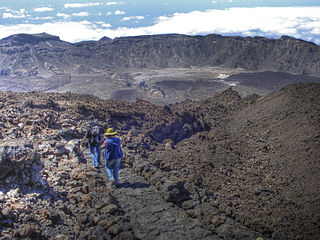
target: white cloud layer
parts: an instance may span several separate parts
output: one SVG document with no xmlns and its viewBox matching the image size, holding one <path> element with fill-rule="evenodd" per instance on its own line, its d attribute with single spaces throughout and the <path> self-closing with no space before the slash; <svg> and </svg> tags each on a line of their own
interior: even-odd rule
<svg viewBox="0 0 320 240">
<path fill-rule="evenodd" d="M 256 8 L 232 8 L 224 10 L 209 10 L 204 12 L 196 11 L 188 13 L 177 13 L 170 17 L 160 17 L 155 24 L 151 26 L 132 28 L 120 28 L 112 29 L 103 27 L 87 21 L 75 22 L 70 21 L 62 22 L 45 23 L 40 25 L 32 24 L 22 24 L 9 26 L 0 24 L 0 39 L 16 33 L 34 33 L 45 32 L 59 36 L 63 40 L 70 42 L 76 42 L 86 40 L 97 40 L 105 36 L 112 38 L 123 36 L 150 35 L 154 34 L 175 33 L 193 35 L 202 35 L 212 33 L 227 35 L 254 36 L 262 36 L 276 38 L 282 35 L 287 35 L 314 42 L 320 45 L 320 7 L 258 7 Z M 71 16 L 61 14 L 59 15 L 67 20 Z"/>
<path fill-rule="evenodd" d="M 107 6 L 116 5 L 119 3 L 115 2 L 107 2 L 106 4 Z"/>
<path fill-rule="evenodd" d="M 102 3 L 72 3 L 68 4 L 64 4 L 64 8 L 79 8 L 88 7 L 92 7 L 102 5 Z"/>
<path fill-rule="evenodd" d="M 35 20 L 51 20 L 55 18 L 51 16 L 46 16 L 48 17 L 33 17 L 30 19 Z"/>
<path fill-rule="evenodd" d="M 71 15 L 70 15 L 63 13 L 57 13 L 56 15 L 57 17 L 61 17 L 65 19 L 67 19 L 71 18 Z M 41 24 L 44 25 L 45 27 L 45 24 Z M 23 26 L 23 25 L 24 24 L 20 25 Z"/>
<path fill-rule="evenodd" d="M 145 18 L 142 16 L 133 16 L 129 17 L 126 17 L 122 18 L 122 21 L 139 20 L 143 20 Z"/>
<path fill-rule="evenodd" d="M 26 12 L 26 10 L 25 9 L 21 9 L 18 11 L 14 11 L 7 8 L 6 7 L 6 11 L 3 13 L 2 18 L 25 18 L 27 17 Z"/>
<path fill-rule="evenodd" d="M 215 4 L 216 3 L 226 3 L 227 2 L 231 3 L 234 1 L 232 0 L 214 0 L 211 2 Z"/>
<path fill-rule="evenodd" d="M 99 22 L 95 22 L 105 28 L 109 28 L 113 26 L 109 23 L 106 23 L 101 21 L 97 21 Z"/>
<path fill-rule="evenodd" d="M 77 13 L 73 13 L 72 16 L 76 16 L 83 17 L 89 16 L 89 13 L 87 12 L 81 12 Z"/>
<path fill-rule="evenodd" d="M 117 10 L 113 13 L 116 15 L 124 15 L 125 13 L 126 12 L 119 10 Z"/>
<path fill-rule="evenodd" d="M 34 10 L 32 11 L 37 12 L 49 12 L 55 10 L 53 8 L 49 7 L 40 7 L 38 8 L 34 8 Z"/>
<path fill-rule="evenodd" d="M 125 4 L 125 2 L 107 2 L 106 5 L 109 6 L 114 5 L 118 5 Z"/>
</svg>

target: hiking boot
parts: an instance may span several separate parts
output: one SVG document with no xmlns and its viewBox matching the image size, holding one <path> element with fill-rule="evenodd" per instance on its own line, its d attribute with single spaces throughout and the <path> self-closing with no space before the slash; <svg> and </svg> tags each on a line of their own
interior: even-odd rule
<svg viewBox="0 0 320 240">
<path fill-rule="evenodd" d="M 115 180 L 112 180 L 111 183 L 111 187 L 114 188 L 119 188 L 120 187 L 119 183 L 116 183 Z"/>
<path fill-rule="evenodd" d="M 101 168 L 101 165 L 96 165 L 93 167 L 97 169 L 97 170 Z"/>
<path fill-rule="evenodd" d="M 112 180 L 111 183 L 111 187 L 115 187 L 116 185 L 115 180 Z"/>
</svg>

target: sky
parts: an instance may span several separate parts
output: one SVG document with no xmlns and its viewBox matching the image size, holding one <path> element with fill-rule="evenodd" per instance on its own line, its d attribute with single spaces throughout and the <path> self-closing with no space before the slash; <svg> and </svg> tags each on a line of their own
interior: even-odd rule
<svg viewBox="0 0 320 240">
<path fill-rule="evenodd" d="M 313 42 L 320 45 L 320 0 L 108 0 L 28 0 L 12 0 L 8 1 L 0 0 L 0 39 L 19 33 L 35 34 L 44 32 L 54 35 L 59 36 L 61 40 L 73 43 L 83 41 L 99 40 L 103 37 L 108 37 L 113 39 L 117 37 L 175 33 L 179 34 L 196 35 L 219 34 L 225 36 L 260 36 L 270 38 L 278 38 L 285 35 Z"/>
</svg>

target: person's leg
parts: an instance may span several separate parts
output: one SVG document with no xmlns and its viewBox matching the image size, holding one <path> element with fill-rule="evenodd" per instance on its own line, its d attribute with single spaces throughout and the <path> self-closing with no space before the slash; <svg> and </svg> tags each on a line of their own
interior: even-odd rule
<svg viewBox="0 0 320 240">
<path fill-rule="evenodd" d="M 91 155 L 93 162 L 93 166 L 95 166 L 96 159 L 95 150 L 95 146 L 93 146 L 89 144 L 90 155 Z"/>
<path fill-rule="evenodd" d="M 97 152 L 96 157 L 96 165 L 100 165 L 101 163 L 100 158 L 101 160 L 101 153 L 100 146 L 97 146 L 96 149 L 96 154 Z"/>
<path fill-rule="evenodd" d="M 108 175 L 110 181 L 113 181 L 114 179 L 113 173 L 112 171 L 114 163 L 114 160 L 106 160 L 105 163 L 105 168 Z"/>
<path fill-rule="evenodd" d="M 121 158 L 117 158 L 119 159 L 115 159 L 114 165 L 113 168 L 113 173 L 115 181 L 115 184 L 118 184 L 119 183 L 118 179 L 118 175 L 120 167 L 121 162 Z"/>
</svg>

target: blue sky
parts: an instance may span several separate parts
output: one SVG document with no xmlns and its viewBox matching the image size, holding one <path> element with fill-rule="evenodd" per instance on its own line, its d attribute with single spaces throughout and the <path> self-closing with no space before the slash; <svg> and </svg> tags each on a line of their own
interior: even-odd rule
<svg viewBox="0 0 320 240">
<path fill-rule="evenodd" d="M 13 0 L 7 1 L 1 0 L 0 5 L 0 39 L 16 33 L 38 33 L 45 32 L 59 36 L 63 41 L 76 42 L 88 40 L 98 40 L 105 36 L 112 38 L 124 36 L 149 35 L 153 34 L 176 33 L 192 35 L 202 35 L 214 33 L 228 36 L 232 35 L 245 36 L 262 36 L 272 38 L 277 38 L 283 35 L 287 35 L 313 42 L 320 45 L 320 0 L 314 0 L 207 0 L 116 0 L 104 1 L 98 0 L 94 1 L 84 0 Z"/>
</svg>

